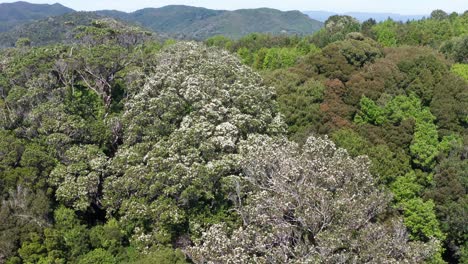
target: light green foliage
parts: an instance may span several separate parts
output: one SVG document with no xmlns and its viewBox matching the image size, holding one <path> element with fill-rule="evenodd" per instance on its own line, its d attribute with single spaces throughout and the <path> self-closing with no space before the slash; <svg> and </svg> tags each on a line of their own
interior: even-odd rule
<svg viewBox="0 0 468 264">
<path fill-rule="evenodd" d="M 464 264 L 468 263 L 468 244 L 466 241 L 464 245 L 463 244 L 461 248 L 460 259 L 460 263 Z"/>
<path fill-rule="evenodd" d="M 222 35 L 217 35 L 219 36 L 214 36 L 209 38 L 205 40 L 205 44 L 208 46 L 214 46 L 225 49 L 230 50 L 233 44 L 233 41 L 230 39 Z"/>
<path fill-rule="evenodd" d="M 30 47 L 31 45 L 31 40 L 28 38 L 19 38 L 16 42 L 15 47 L 20 48 Z"/>
<path fill-rule="evenodd" d="M 265 56 L 262 68 L 272 70 L 281 68 L 285 68 L 293 66 L 296 62 L 300 55 L 300 54 L 296 49 L 284 48 L 273 48 L 268 50 Z"/>
<path fill-rule="evenodd" d="M 41 238 L 38 234 L 34 233 L 31 233 L 30 236 L 29 241 L 23 243 L 22 247 L 18 250 L 18 252 L 23 262 L 28 263 L 37 263 L 46 252 L 46 249 Z"/>
<path fill-rule="evenodd" d="M 427 19 L 425 20 L 415 21 L 409 24 L 405 35 L 401 36 L 400 39 L 399 44 L 426 45 L 437 47 L 444 41 L 456 36 L 454 31 L 454 27 L 452 23 L 448 20 Z"/>
<path fill-rule="evenodd" d="M 418 117 L 422 115 L 421 113 L 422 111 L 421 100 L 413 94 L 409 96 L 397 96 L 392 99 L 385 107 L 386 112 L 388 116 L 388 120 L 393 123 L 398 123 L 405 119 L 412 118 L 419 119 Z"/>
<path fill-rule="evenodd" d="M 376 125 L 382 125 L 386 122 L 396 124 L 410 118 L 415 120 L 415 125 L 413 139 L 410 146 L 410 152 L 413 157 L 413 162 L 418 166 L 429 171 L 433 168 L 440 149 L 450 148 L 449 143 L 455 139 L 449 136 L 439 143 L 437 128 L 434 122 L 435 117 L 430 112 L 428 108 L 423 107 L 419 98 L 414 95 L 408 96 L 397 96 L 393 98 L 383 107 L 379 106 L 371 100 L 365 97 L 361 98 L 361 112 L 355 117 L 355 122 L 360 122 L 361 124 L 372 123 Z M 404 222 L 411 232 L 412 239 L 419 240 L 427 240 L 433 237 L 443 240 L 445 237 L 442 232 L 436 217 L 434 204 L 431 200 L 423 201 L 420 197 L 425 184 L 431 183 L 429 180 L 418 178 L 414 171 L 410 171 L 405 174 L 405 166 L 400 166 L 401 161 L 393 157 L 392 152 L 388 151 L 390 155 L 386 157 L 382 155 L 379 159 L 379 153 L 385 153 L 385 149 L 369 148 L 367 153 L 371 156 L 374 163 L 379 164 L 376 170 L 386 183 L 392 183 L 391 188 L 395 198 L 396 206 L 402 208 L 404 213 Z M 397 162 L 396 166 L 392 165 L 392 160 Z M 389 172 L 397 174 L 389 176 Z M 381 119 L 383 122 L 376 122 Z"/>
<path fill-rule="evenodd" d="M 417 165 L 424 169 L 432 169 L 435 164 L 435 159 L 439 152 L 439 139 L 437 127 L 434 123 L 435 117 L 430 113 L 429 109 L 422 106 L 420 99 L 414 95 L 408 96 L 396 96 L 384 107 L 379 106 L 374 102 L 366 97 L 362 97 L 360 105 L 360 111 L 355 118 L 355 122 L 359 124 L 364 124 L 369 123 L 377 125 L 381 125 L 386 122 L 398 123 L 406 119 L 411 118 L 415 120 L 415 125 L 413 139 L 410 146 L 410 152 L 413 157 L 413 162 Z"/>
<path fill-rule="evenodd" d="M 444 136 L 438 146 L 440 152 L 441 151 L 443 153 L 448 153 L 454 149 L 461 148 L 459 147 L 463 146 L 463 139 L 458 135 L 452 134 L 448 136 Z"/>
<path fill-rule="evenodd" d="M 391 190 L 394 195 L 394 199 L 398 202 L 406 201 L 418 197 L 423 189 L 422 185 L 418 183 L 417 177 L 414 171 L 413 171 L 403 176 L 398 177 L 395 182 L 391 184 Z"/>
<path fill-rule="evenodd" d="M 307 38 L 301 38 L 297 36 L 276 35 L 268 34 L 253 33 L 234 41 L 231 50 L 236 51 L 241 48 L 244 47 L 248 49 L 253 52 L 257 52 L 262 48 L 287 47 L 294 47 L 303 41 L 308 43 Z"/>
<path fill-rule="evenodd" d="M 458 75 L 467 81 L 468 81 L 468 64 L 454 64 L 452 67 L 451 71 L 456 74 Z"/>
<path fill-rule="evenodd" d="M 304 50 L 299 50 L 296 48 L 290 48 L 286 47 L 280 48 L 268 48 L 270 49 L 263 48 L 256 52 L 251 51 L 244 47 L 241 47 L 237 52 L 241 59 L 244 64 L 248 65 L 252 65 L 254 68 L 262 70 L 273 70 L 283 68 L 287 68 L 295 65 L 297 60 L 303 55 Z"/>
<path fill-rule="evenodd" d="M 262 69 L 263 67 L 266 55 L 268 53 L 268 49 L 266 48 L 261 48 L 254 54 L 252 67 L 255 69 Z"/>
<path fill-rule="evenodd" d="M 247 65 L 252 65 L 254 61 L 254 56 L 256 55 L 251 52 L 251 51 L 244 47 L 241 47 L 237 52 L 237 53 L 241 59 L 242 63 L 246 64 Z"/>
<path fill-rule="evenodd" d="M 443 42 L 452 42 L 452 38 L 457 38 L 467 34 L 468 22 L 468 16 L 465 14 L 453 14 L 448 17 L 442 18 L 445 14 L 436 12 L 433 17 L 419 20 L 409 21 L 406 23 L 396 22 L 390 19 L 372 26 L 371 35 L 375 35 L 376 40 L 383 45 L 391 47 L 399 45 L 423 45 L 438 48 Z M 459 50 L 463 53 L 467 51 Z"/>
<path fill-rule="evenodd" d="M 116 219 L 109 219 L 104 225 L 100 225 L 96 226 L 90 230 L 89 239 L 90 237 L 90 243 L 92 247 L 97 249 L 101 248 L 106 250 L 113 255 L 117 255 L 123 246 L 124 240 L 124 233 L 121 229 Z"/>
<path fill-rule="evenodd" d="M 418 117 L 423 116 L 422 112 L 422 108 L 420 100 L 416 96 L 413 95 L 409 96 L 397 96 L 393 98 L 384 106 L 378 106 L 375 102 L 370 99 L 366 97 L 362 98 L 360 103 L 364 110 L 361 110 L 364 117 L 357 117 L 359 122 L 364 123 L 368 121 L 376 123 L 378 118 L 382 119 L 381 125 L 384 121 L 388 120 L 388 122 L 397 123 L 409 118 L 414 118 Z"/>
<path fill-rule="evenodd" d="M 460 15 L 453 21 L 452 21 L 454 28 L 455 35 L 460 36 L 468 34 L 468 15 L 465 10 L 465 12 L 464 13 Z"/>
<path fill-rule="evenodd" d="M 417 122 L 416 124 L 414 137 L 412 143 L 410 147 L 411 154 L 413 155 L 413 161 L 424 168 L 432 168 L 435 164 L 435 159 L 439 152 L 438 144 L 439 144 L 438 138 L 437 127 L 433 123 L 429 122 Z"/>
<path fill-rule="evenodd" d="M 215 46 L 229 50 L 238 54 L 244 64 L 251 66 L 256 69 L 263 70 L 273 70 L 283 68 L 287 68 L 295 65 L 299 58 L 306 55 L 314 54 L 320 52 L 319 48 L 312 44 L 310 40 L 306 37 L 301 38 L 296 36 L 290 37 L 282 35 L 280 36 L 265 34 L 254 33 L 237 40 L 231 40 L 223 36 L 212 37 L 204 42 L 209 46 Z"/>
<path fill-rule="evenodd" d="M 376 40 L 381 44 L 388 47 L 392 47 L 397 45 L 397 37 L 396 33 L 397 23 L 390 19 L 389 19 L 384 22 L 378 24 L 373 27 L 373 32 L 376 36 Z"/>
<path fill-rule="evenodd" d="M 162 264 L 183 264 L 187 263 L 185 255 L 179 250 L 174 250 L 170 248 L 160 247 L 158 247 L 150 252 L 149 254 L 141 256 L 143 257 L 132 262 L 132 263 L 137 264 L 151 264 L 155 263 Z"/>
<path fill-rule="evenodd" d="M 76 261 L 78 257 L 88 252 L 89 248 L 88 239 L 88 231 L 85 225 L 82 225 L 72 210 L 61 207 L 54 211 L 54 217 L 55 223 L 54 227 L 49 227 L 44 230 L 44 236 L 40 236 L 35 234 L 30 235 L 30 238 L 26 242 L 22 244 L 19 253 L 22 260 L 27 263 L 64 263 Z"/>
<path fill-rule="evenodd" d="M 423 187 L 422 182 L 427 181 L 420 177 L 425 175 L 420 173 L 418 175 L 413 171 L 405 175 L 398 177 L 395 182 L 390 185 L 396 202 L 396 207 L 403 209 L 404 220 L 405 224 L 410 230 L 412 239 L 426 241 L 431 238 L 437 238 L 442 240 L 446 237 L 441 230 L 440 226 L 435 213 L 435 203 L 431 200 L 424 201 L 420 198 Z"/>
<path fill-rule="evenodd" d="M 385 110 L 377 105 L 374 101 L 364 96 L 364 97 L 361 98 L 360 105 L 360 110 L 362 111 L 355 116 L 354 122 L 358 124 L 369 123 L 376 125 L 381 125 L 386 121 Z"/>
<path fill-rule="evenodd" d="M 104 264 L 113 264 L 117 263 L 117 262 L 113 255 L 108 252 L 104 250 L 99 248 L 89 252 L 79 259 L 78 264 L 97 264 L 95 263 Z"/>
<path fill-rule="evenodd" d="M 80 221 L 73 210 L 61 207 L 54 211 L 55 224 L 53 229 L 46 230 L 45 234 L 46 236 L 45 243 L 49 250 L 49 254 L 55 252 L 52 250 L 60 250 L 64 245 L 65 247 L 64 251 L 66 259 L 73 260 L 87 252 L 89 248 L 88 236 L 89 232 L 86 228 Z"/>
<path fill-rule="evenodd" d="M 297 51 L 302 55 L 313 54 L 320 52 L 321 49 L 316 46 L 316 45 L 309 42 L 308 40 L 304 39 L 300 41 L 296 46 Z"/>
<path fill-rule="evenodd" d="M 415 130 L 412 142 L 410 146 L 410 151 L 413 157 L 413 162 L 418 165 L 425 169 L 432 169 L 435 164 L 435 159 L 439 152 L 439 143 L 437 127 L 433 122 L 435 118 L 429 111 L 428 109 L 424 109 L 415 116 L 416 121 Z"/>
<path fill-rule="evenodd" d="M 427 240 L 431 238 L 437 238 L 443 240 L 445 236 L 440 229 L 436 216 L 434 212 L 434 204 L 432 200 L 424 201 L 420 198 L 416 198 L 412 199 L 406 200 L 400 204 L 404 211 L 404 221 L 406 226 L 410 229 L 411 233 L 410 238 L 420 240 Z"/>
<path fill-rule="evenodd" d="M 0 143 L 0 150 L 3 152 L 0 165 L 1 171 L 1 176 L 0 183 L 3 183 L 0 189 L 5 188 L 3 191 L 7 191 L 10 189 L 15 189 L 17 185 L 18 185 L 31 189 L 42 189 L 47 186 L 46 181 L 47 176 L 55 165 L 55 161 L 48 152 L 47 148 L 35 143 L 29 143 L 26 141 L 16 137 L 13 134 L 3 130 L 0 134 L 2 136 L 2 140 Z"/>
</svg>

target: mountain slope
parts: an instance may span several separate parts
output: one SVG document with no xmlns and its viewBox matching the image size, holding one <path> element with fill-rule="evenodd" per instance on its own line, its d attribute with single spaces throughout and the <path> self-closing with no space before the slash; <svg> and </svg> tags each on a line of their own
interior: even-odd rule
<svg viewBox="0 0 468 264">
<path fill-rule="evenodd" d="M 156 38 L 156 34 L 151 33 L 150 31 L 127 22 L 123 22 L 117 19 L 103 17 L 93 12 L 76 12 L 60 16 L 43 19 L 18 26 L 7 32 L 0 32 L 0 48 L 13 47 L 19 38 L 28 38 L 33 46 L 39 46 L 57 43 L 74 43 L 80 41 L 78 37 L 82 32 L 83 28 L 91 26 L 102 29 L 104 34 L 118 35 L 117 33 L 127 32 L 145 35 L 141 38 Z"/>
<path fill-rule="evenodd" d="M 0 3 L 0 32 L 7 31 L 16 26 L 22 24 L 35 20 L 52 16 L 56 16 L 61 15 L 68 13 L 74 12 L 74 10 L 57 3 L 52 5 L 46 4 L 33 4 L 25 2 L 17 2 L 13 3 Z"/>
<path fill-rule="evenodd" d="M 311 34 L 321 28 L 322 24 L 307 17 L 298 11 L 292 11 L 284 12 L 273 9 L 262 8 L 260 9 L 247 9 L 232 11 L 228 11 L 218 16 L 209 18 L 203 23 L 195 23 L 189 30 L 194 30 L 200 28 L 198 32 L 197 38 L 204 38 L 215 35 L 225 35 L 234 38 L 238 38 L 250 33 L 256 32 L 278 34 L 278 33 L 293 34 Z"/>
<path fill-rule="evenodd" d="M 425 17 L 429 17 L 429 15 L 417 15 L 419 14 L 411 15 L 405 15 L 393 13 L 376 13 L 356 12 L 348 12 L 344 14 L 357 18 L 360 22 L 363 22 L 371 18 L 375 19 L 377 22 L 381 22 L 386 20 L 390 18 L 396 21 L 400 21 L 404 22 L 414 20 L 419 20 Z"/>
<path fill-rule="evenodd" d="M 371 18 L 375 19 L 377 22 L 381 22 L 386 20 L 386 19 L 390 18 L 396 21 L 400 21 L 405 22 L 409 20 L 417 20 L 421 19 L 426 15 L 404 15 L 393 13 L 376 13 L 358 12 L 354 12 L 338 13 L 326 11 L 304 11 L 303 13 L 307 15 L 311 18 L 319 21 L 324 22 L 331 16 L 336 15 L 347 15 L 355 18 L 361 22 L 363 22 Z"/>
<path fill-rule="evenodd" d="M 217 35 L 224 35 L 231 38 L 239 38 L 250 33 L 293 34 L 304 35 L 313 33 L 323 26 L 321 22 L 311 19 L 306 15 L 298 11 L 289 11 L 285 12 L 267 8 L 234 10 L 236 11 L 214 10 L 197 7 L 178 5 L 172 5 L 159 8 L 146 8 L 130 13 L 113 10 L 106 10 L 91 12 L 76 12 L 59 4 L 51 5 L 38 5 L 21 2 L 0 5 L 0 25 L 4 25 L 8 30 L 0 35 L 0 47 L 12 47 L 19 37 L 26 37 L 30 39 L 33 45 L 39 45 L 48 44 L 66 39 L 66 35 L 70 28 L 77 25 L 89 25 L 93 20 L 104 17 L 109 17 L 127 22 L 131 24 L 137 24 L 158 33 L 180 39 L 189 39 L 202 40 Z"/>
<path fill-rule="evenodd" d="M 0 33 L 0 47 L 13 47 L 18 38 L 27 38 L 31 40 L 32 45 L 45 45 L 59 42 L 63 42 L 72 37 L 72 31 L 78 26 L 89 26 L 95 20 L 102 18 L 98 15 L 90 12 L 76 12 L 55 17 L 51 17 L 17 26 L 9 31 Z"/>
<path fill-rule="evenodd" d="M 193 24 L 221 14 L 225 11 L 212 10 L 204 8 L 195 7 L 178 5 L 172 5 L 159 8 L 147 8 L 136 11 L 132 13 L 127 13 L 116 11 L 97 11 L 98 14 L 114 17 L 130 21 L 138 22 L 146 27 L 153 29 L 155 31 L 166 32 L 171 33 L 184 31 Z"/>
<path fill-rule="evenodd" d="M 173 35 L 180 38 L 197 39 L 204 39 L 216 35 L 224 35 L 233 38 L 238 38 L 250 33 L 256 32 L 278 34 L 282 33 L 291 34 L 310 34 L 316 31 L 322 27 L 322 23 L 310 18 L 298 11 L 293 11 L 283 12 L 278 10 L 265 8 L 236 10 L 235 11 L 215 10 L 189 6 L 173 5 L 160 8 L 146 8 L 132 13 L 104 10 L 96 13 L 138 23 L 157 32 L 161 32 Z"/>
</svg>

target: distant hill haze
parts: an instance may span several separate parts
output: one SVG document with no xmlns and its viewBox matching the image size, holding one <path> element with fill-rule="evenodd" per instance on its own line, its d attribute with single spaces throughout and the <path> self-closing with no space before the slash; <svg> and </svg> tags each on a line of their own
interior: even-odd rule
<svg viewBox="0 0 468 264">
<path fill-rule="evenodd" d="M 202 40 L 217 35 L 222 35 L 232 38 L 239 38 L 250 33 L 292 34 L 303 35 L 312 34 L 322 27 L 323 23 L 310 18 L 300 11 L 282 11 L 266 8 L 234 10 L 236 11 L 214 10 L 197 7 L 178 5 L 172 5 L 159 8 L 146 8 L 130 13 L 112 10 L 106 10 L 90 12 L 100 16 L 109 17 L 140 25 L 153 31 L 176 38 Z M 32 28 L 31 23 L 37 20 L 44 19 L 51 16 L 56 16 L 55 20 L 59 21 L 63 20 L 59 16 L 76 12 L 59 4 L 49 5 L 41 5 L 22 2 L 11 3 L 0 4 L 0 32 L 12 31 L 19 32 L 27 31 Z M 48 25 L 42 21 L 42 25 Z M 27 29 L 20 28 L 25 26 Z"/>
<path fill-rule="evenodd" d="M 97 11 L 98 14 L 113 17 L 132 22 L 138 22 L 143 26 L 155 31 L 174 35 L 179 38 L 202 39 L 217 35 L 223 35 L 232 38 L 239 38 L 250 33 L 295 34 L 301 35 L 312 34 L 322 27 L 323 23 L 312 19 L 299 11 L 281 11 L 267 8 L 251 9 L 244 9 L 232 11 L 220 10 L 214 10 L 196 7 L 177 5 L 172 5 L 159 8 L 148 8 L 136 11 L 132 13 L 126 13 L 118 11 Z"/>
<path fill-rule="evenodd" d="M 32 45 L 37 46 L 47 45 L 57 43 L 67 43 L 73 41 L 73 33 L 76 28 L 80 26 L 90 26 L 92 22 L 102 18 L 102 17 L 93 12 L 73 12 L 64 15 L 51 17 L 24 24 L 19 25 L 6 32 L 0 32 L 0 48 L 13 47 L 19 38 L 28 38 L 31 42 Z"/>
<path fill-rule="evenodd" d="M 400 21 L 405 22 L 409 20 L 419 20 L 425 17 L 429 17 L 429 15 L 404 15 L 393 13 L 377 13 L 355 12 L 338 13 L 326 11 L 304 11 L 303 13 L 307 15 L 311 18 L 319 21 L 324 22 L 331 16 L 336 15 L 346 15 L 351 16 L 355 18 L 361 22 L 363 22 L 371 18 L 375 19 L 378 22 L 384 21 L 390 18 L 396 21 Z"/>
<path fill-rule="evenodd" d="M 86 18 L 81 19 L 78 13 L 71 21 L 84 20 L 89 24 L 90 13 L 100 16 L 109 17 L 136 24 L 163 35 L 181 39 L 191 39 L 202 40 L 217 35 L 223 35 L 235 39 L 255 32 L 262 33 L 307 35 L 318 31 L 329 17 L 338 13 L 323 11 L 308 11 L 304 12 L 294 11 L 283 11 L 267 8 L 233 10 L 235 11 L 219 10 L 180 5 L 171 5 L 159 8 L 146 8 L 129 13 L 113 10 L 104 10 L 86 13 Z M 0 3 L 0 32 L 8 32 L 8 40 L 0 41 L 2 46 L 11 45 L 15 37 L 30 37 L 25 33 L 34 34 L 30 29 L 39 27 L 42 32 L 47 31 L 46 26 L 62 27 L 56 24 L 66 20 L 60 16 L 73 14 L 77 11 L 59 4 L 33 4 L 25 2 Z M 391 13 L 373 13 L 349 12 L 343 14 L 357 18 L 361 22 L 373 17 L 377 21 L 382 21 L 388 18 L 399 21 L 421 19 L 425 15 L 403 15 Z M 40 21 L 41 26 L 31 25 L 36 21 L 47 18 L 52 16 L 56 17 L 53 23 Z M 51 28 L 50 32 L 57 31 Z M 54 41 L 52 36 L 49 42 Z"/>
<path fill-rule="evenodd" d="M 55 4 L 51 5 L 47 4 L 33 4 L 25 2 L 17 2 L 13 3 L 0 3 L 0 32 L 4 32 L 9 30 L 18 25 L 24 24 L 36 20 L 52 16 L 57 16 L 73 12 L 75 12 L 74 10 L 64 6 L 60 4 Z"/>
</svg>

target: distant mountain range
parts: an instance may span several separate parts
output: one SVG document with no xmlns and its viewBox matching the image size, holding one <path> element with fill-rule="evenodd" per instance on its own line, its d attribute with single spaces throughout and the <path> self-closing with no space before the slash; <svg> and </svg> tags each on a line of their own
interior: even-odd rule
<svg viewBox="0 0 468 264">
<path fill-rule="evenodd" d="M 303 13 L 307 15 L 311 18 L 319 21 L 324 22 L 331 16 L 336 15 L 348 15 L 353 17 L 357 19 L 361 22 L 363 22 L 371 18 L 375 19 L 378 22 L 384 21 L 390 18 L 396 21 L 401 21 L 405 22 L 409 20 L 418 20 L 424 17 L 429 17 L 429 15 L 404 15 L 393 13 L 377 13 L 355 12 L 337 13 L 333 12 L 323 11 L 304 11 Z"/>
<path fill-rule="evenodd" d="M 239 38 L 253 32 L 277 34 L 292 34 L 305 35 L 314 33 L 323 26 L 323 22 L 336 13 L 324 11 L 309 11 L 305 12 L 293 11 L 281 11 L 267 8 L 251 9 L 244 9 L 232 11 L 222 10 L 215 10 L 197 7 L 178 5 L 172 5 L 159 8 L 146 8 L 130 13 L 113 10 L 106 10 L 91 12 L 79 12 L 59 4 L 33 4 L 26 2 L 0 3 L 0 46 L 12 46 L 18 37 L 29 37 L 34 44 L 51 43 L 65 39 L 70 32 L 72 25 L 87 25 L 94 19 L 109 17 L 135 25 L 143 27 L 166 36 L 182 39 L 191 39 L 202 40 L 215 35 L 222 35 L 233 38 Z M 404 15 L 389 13 L 369 13 L 349 12 L 343 14 L 352 16 L 363 22 L 371 17 L 378 21 L 383 21 L 390 17 L 394 20 L 403 21 L 421 19 L 425 15 Z"/>
<path fill-rule="evenodd" d="M 17 26 L 6 32 L 0 32 L 0 48 L 11 47 L 15 45 L 16 41 L 20 38 L 26 38 L 30 39 L 31 43 L 36 46 L 58 43 L 65 43 L 72 42 L 75 29 L 80 26 L 90 26 L 92 22 L 102 18 L 101 16 L 91 12 L 73 12 L 59 16 L 51 17 L 24 24 Z"/>
<path fill-rule="evenodd" d="M 321 22 L 311 19 L 306 15 L 298 11 L 282 11 L 266 8 L 234 10 L 236 11 L 217 10 L 195 7 L 179 5 L 172 5 L 159 8 L 148 8 L 129 13 L 117 11 L 97 11 L 96 13 L 132 22 L 138 22 L 143 26 L 155 31 L 176 35 L 181 38 L 185 38 L 204 39 L 211 36 L 218 35 L 224 35 L 233 38 L 238 38 L 250 33 L 256 32 L 278 34 L 282 33 L 287 34 L 311 34 L 320 29 L 323 25 Z"/>
<path fill-rule="evenodd" d="M 65 32 L 62 26 L 56 23 L 66 23 L 68 18 L 72 14 L 79 14 L 71 19 L 89 23 L 90 14 L 102 17 L 109 17 L 136 24 L 162 34 L 177 38 L 202 40 L 215 35 L 222 35 L 233 38 L 239 38 L 253 32 L 277 34 L 295 34 L 304 35 L 313 33 L 322 27 L 323 23 L 313 19 L 298 11 L 289 11 L 285 12 L 267 8 L 235 10 L 236 11 L 216 10 L 188 6 L 174 5 L 157 8 L 148 8 L 129 13 L 112 10 L 106 10 L 91 12 L 87 12 L 83 19 L 78 18 L 85 12 L 77 12 L 60 4 L 48 5 L 39 5 L 22 2 L 0 4 L 0 32 L 9 32 L 8 37 L 3 34 L 1 42 L 11 43 L 15 37 L 31 37 L 26 34 L 34 34 L 34 28 L 41 27 L 41 32 L 46 32 L 45 27 L 49 26 L 61 28 L 61 33 Z M 51 32 L 58 31 L 51 27 Z M 53 37 L 45 42 L 54 40 Z"/>
<path fill-rule="evenodd" d="M 52 16 L 57 16 L 62 15 L 68 13 L 74 12 L 74 10 L 59 4 L 47 5 L 49 4 L 33 4 L 25 2 L 17 2 L 13 3 L 0 3 L 0 32 L 7 31 L 18 25 L 27 23 L 36 20 Z"/>
</svg>

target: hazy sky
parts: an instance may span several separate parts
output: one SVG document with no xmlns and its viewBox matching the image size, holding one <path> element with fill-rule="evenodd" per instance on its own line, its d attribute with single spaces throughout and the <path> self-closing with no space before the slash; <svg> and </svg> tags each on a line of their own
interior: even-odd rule
<svg viewBox="0 0 468 264">
<path fill-rule="evenodd" d="M 369 12 L 390 12 L 404 14 L 427 14 L 436 9 L 442 9 L 448 12 L 456 11 L 461 12 L 468 10 L 468 0 L 226 0 L 131 0 L 129 1 L 117 0 L 25 0 L 32 3 L 53 3 L 58 2 L 76 10 L 90 10 L 113 9 L 124 11 L 132 11 L 146 7 L 159 7 L 167 5 L 180 4 L 219 9 L 231 10 L 245 8 L 269 7 L 284 10 L 299 10 L 303 11 L 316 10 L 322 10 L 340 12 L 354 11 Z M 8 0 L 0 0 L 0 2 L 15 2 Z"/>
</svg>

